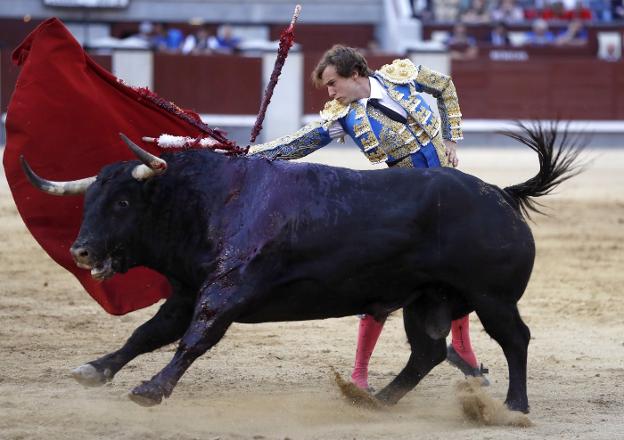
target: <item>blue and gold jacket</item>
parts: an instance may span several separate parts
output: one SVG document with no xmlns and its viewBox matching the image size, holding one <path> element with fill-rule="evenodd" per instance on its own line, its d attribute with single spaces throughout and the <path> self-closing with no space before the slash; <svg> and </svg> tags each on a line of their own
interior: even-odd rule
<svg viewBox="0 0 624 440">
<path fill-rule="evenodd" d="M 455 141 L 462 139 L 461 116 L 456 90 L 450 77 L 421 66 L 415 66 L 409 59 L 401 59 L 384 66 L 372 75 L 381 82 L 390 97 L 407 112 L 407 124 L 396 122 L 375 108 L 365 106 L 357 100 L 346 106 L 335 100 L 327 102 L 320 114 L 321 120 L 308 124 L 295 133 L 267 143 L 255 145 L 250 148 L 249 154 L 275 159 L 296 159 L 307 155 L 331 142 L 330 126 L 338 122 L 345 133 L 349 135 L 372 163 L 386 162 L 395 163 L 430 143 L 434 146 L 441 164 L 446 165 L 445 147 L 441 139 L 447 139 Z M 419 93 L 428 93 L 436 97 L 440 118 L 435 115 Z"/>
</svg>

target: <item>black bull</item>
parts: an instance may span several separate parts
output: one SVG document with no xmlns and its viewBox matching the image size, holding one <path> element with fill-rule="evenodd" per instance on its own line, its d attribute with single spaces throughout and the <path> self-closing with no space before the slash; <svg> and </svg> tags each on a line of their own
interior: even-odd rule
<svg viewBox="0 0 624 440">
<path fill-rule="evenodd" d="M 575 174 L 574 162 L 580 149 L 558 141 L 556 127 L 533 126 L 511 136 L 535 150 L 541 162 L 538 174 L 524 183 L 502 189 L 452 168 L 358 171 L 312 164 L 302 164 L 243 157 L 233 158 L 209 151 L 189 151 L 165 155 L 166 173 L 137 174 L 138 162 L 115 163 L 104 168 L 95 180 L 87 180 L 83 223 L 72 250 L 77 263 L 101 279 L 142 264 L 168 276 L 174 291 L 151 320 L 138 327 L 122 348 L 74 370 L 74 377 L 83 384 L 98 385 L 110 381 L 121 368 L 137 356 L 181 339 L 172 361 L 156 375 L 131 391 L 130 398 L 141 405 L 155 405 L 168 396 L 193 361 L 219 342 L 232 322 L 248 323 L 320 319 L 365 313 L 381 316 L 401 308 L 411 354 L 402 372 L 375 396 L 385 403 L 395 403 L 446 357 L 445 340 L 451 321 L 475 310 L 488 334 L 501 345 L 508 363 L 509 385 L 506 402 L 511 409 L 529 411 L 526 389 L 527 349 L 531 334 L 516 309 L 531 274 L 535 253 L 534 239 L 524 217 L 535 205 L 531 197 L 546 194 L 557 184 Z M 47 185 L 59 184 L 38 178 L 24 162 L 24 167 L 32 182 L 52 193 Z"/>
</svg>

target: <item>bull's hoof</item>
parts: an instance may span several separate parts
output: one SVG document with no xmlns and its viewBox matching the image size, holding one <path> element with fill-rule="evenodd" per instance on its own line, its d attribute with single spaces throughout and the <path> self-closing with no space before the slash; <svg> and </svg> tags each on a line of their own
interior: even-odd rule
<svg viewBox="0 0 624 440">
<path fill-rule="evenodd" d="M 78 382 L 84 386 L 89 387 L 95 387 L 103 385 L 112 379 L 112 374 L 110 370 L 106 369 L 103 371 L 98 370 L 91 364 L 85 364 L 71 371 L 72 377 Z"/>
<path fill-rule="evenodd" d="M 162 400 L 162 398 L 157 399 L 155 400 L 150 397 L 143 396 L 132 392 L 128 394 L 128 395 L 131 400 L 137 404 L 144 407 L 150 407 L 155 406 L 160 404 Z"/>
<path fill-rule="evenodd" d="M 397 404 L 401 397 L 405 393 L 401 393 L 397 396 L 395 392 L 393 391 L 387 386 L 378 393 L 374 395 L 374 398 L 384 406 L 392 406 Z"/>
<path fill-rule="evenodd" d="M 144 383 L 134 388 L 128 395 L 131 400 L 141 406 L 148 407 L 155 406 L 161 403 L 164 395 L 164 392 L 158 386 L 154 385 L 149 382 L 144 382 Z"/>
<path fill-rule="evenodd" d="M 530 408 L 527 402 L 520 402 L 513 400 L 507 400 L 506 399 L 505 404 L 509 410 L 514 411 L 518 411 L 527 414 L 530 412 Z"/>
</svg>

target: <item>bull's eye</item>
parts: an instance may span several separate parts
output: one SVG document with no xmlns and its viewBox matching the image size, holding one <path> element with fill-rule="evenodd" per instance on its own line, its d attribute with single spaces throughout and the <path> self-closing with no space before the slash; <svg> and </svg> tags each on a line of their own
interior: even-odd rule
<svg viewBox="0 0 624 440">
<path fill-rule="evenodd" d="M 118 206 L 122 208 L 127 208 L 129 206 L 129 202 L 126 200 L 122 200 L 118 201 Z"/>
</svg>

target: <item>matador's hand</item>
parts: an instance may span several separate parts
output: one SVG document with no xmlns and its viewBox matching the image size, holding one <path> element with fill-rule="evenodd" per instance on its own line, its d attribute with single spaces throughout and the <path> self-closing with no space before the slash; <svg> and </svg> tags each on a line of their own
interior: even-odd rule
<svg viewBox="0 0 624 440">
<path fill-rule="evenodd" d="M 446 157 L 448 161 L 449 164 L 454 167 L 457 167 L 458 163 L 458 160 L 456 150 L 456 142 L 449 140 L 444 140 Z"/>
</svg>

